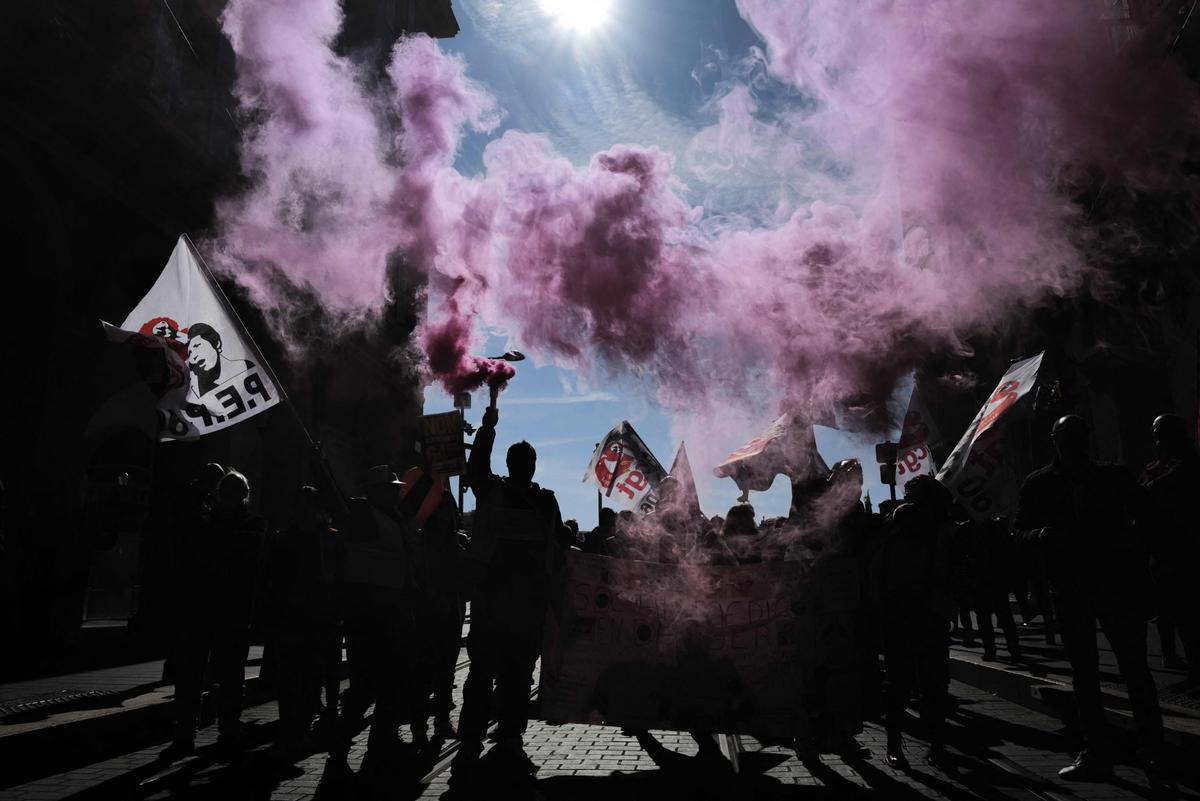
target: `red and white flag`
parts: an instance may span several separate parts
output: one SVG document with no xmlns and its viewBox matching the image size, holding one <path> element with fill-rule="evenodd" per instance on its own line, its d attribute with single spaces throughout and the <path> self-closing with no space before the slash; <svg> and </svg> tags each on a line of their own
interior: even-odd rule
<svg viewBox="0 0 1200 801">
<path fill-rule="evenodd" d="M 713 471 L 716 477 L 731 477 L 741 490 L 767 491 L 778 474 L 784 474 L 795 480 L 828 472 L 828 467 L 818 452 L 812 426 L 789 414 L 783 414 L 765 431 L 725 458 Z"/>
<path fill-rule="evenodd" d="M 654 490 L 666 475 L 660 463 L 627 421 L 623 421 L 610 431 L 594 452 L 582 482 L 594 484 L 602 494 L 625 508 L 643 514 L 653 511 L 655 503 Z"/>
<path fill-rule="evenodd" d="M 183 397 L 162 406 L 166 421 L 159 439 L 163 441 L 192 438 L 226 428 L 260 413 L 280 402 L 280 392 L 271 373 L 251 344 L 250 337 L 229 309 L 186 238 L 181 236 L 162 273 L 147 294 L 121 324 L 122 333 L 157 337 L 188 366 L 188 380 Z"/>
<path fill-rule="evenodd" d="M 184 403 L 188 384 L 188 369 L 182 358 L 159 337 L 124 330 L 102 322 L 106 339 L 124 349 L 132 358 L 133 369 L 128 375 L 128 382 L 111 392 L 89 419 L 85 432 L 85 440 L 101 441 L 116 431 L 135 430 L 153 442 L 160 427 L 158 419 L 166 410 L 179 407 Z"/>
<path fill-rule="evenodd" d="M 908 482 L 919 475 L 934 475 L 938 470 L 932 453 L 933 449 L 940 444 L 940 435 L 933 419 L 922 400 L 918 386 L 914 384 L 899 440 L 896 470 L 896 480 L 897 490 L 901 492 Z"/>
<path fill-rule="evenodd" d="M 1035 386 L 1043 354 L 1017 362 L 1011 365 L 972 422 L 936 477 L 951 490 L 956 498 L 976 520 L 985 521 L 995 516 L 1011 514 L 1019 480 L 1004 455 L 1004 428 L 1012 418 L 1019 403 Z"/>
</svg>

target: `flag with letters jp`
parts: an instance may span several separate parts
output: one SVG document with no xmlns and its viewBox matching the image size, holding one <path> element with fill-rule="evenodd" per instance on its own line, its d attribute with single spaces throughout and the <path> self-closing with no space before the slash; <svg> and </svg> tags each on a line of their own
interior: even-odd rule
<svg viewBox="0 0 1200 801">
<path fill-rule="evenodd" d="M 161 441 L 193 438 L 225 428 L 248 419 L 279 403 L 279 391 L 269 371 L 251 344 L 249 336 L 228 308 L 214 282 L 185 237 L 180 237 L 164 269 L 148 293 L 130 313 L 120 327 L 127 331 L 160 337 L 187 365 L 189 377 L 185 397 L 177 407 L 162 409 L 165 419 L 160 435 Z"/>
<path fill-rule="evenodd" d="M 627 509 L 643 514 L 652 511 L 657 501 L 654 490 L 666 475 L 665 470 L 627 420 L 616 426 L 595 449 L 582 481 L 593 484 L 610 499 Z"/>
</svg>

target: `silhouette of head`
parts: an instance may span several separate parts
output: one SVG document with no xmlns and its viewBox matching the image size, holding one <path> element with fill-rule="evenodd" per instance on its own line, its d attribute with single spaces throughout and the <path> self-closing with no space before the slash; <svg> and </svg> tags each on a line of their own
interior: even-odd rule
<svg viewBox="0 0 1200 801">
<path fill-rule="evenodd" d="M 863 482 L 863 471 L 860 461 L 852 458 L 839 461 L 831 467 L 828 479 L 829 486 L 846 486 L 850 487 L 858 486 L 860 495 Z"/>
<path fill-rule="evenodd" d="M 319 494 L 316 488 L 308 485 L 300 487 L 297 491 L 292 512 L 294 521 L 297 527 L 304 531 L 317 531 L 328 527 L 329 518 L 322 505 Z"/>
<path fill-rule="evenodd" d="M 1068 462 L 1077 462 L 1087 459 L 1089 451 L 1089 428 L 1083 418 L 1077 415 L 1067 415 L 1058 419 L 1052 426 L 1051 434 L 1052 442 L 1061 461 Z"/>
<path fill-rule="evenodd" d="M 729 508 L 723 526 L 723 537 L 730 538 L 748 536 L 754 536 L 757 532 L 754 507 L 748 503 L 742 503 Z"/>
<path fill-rule="evenodd" d="M 1186 423 L 1183 418 L 1172 414 L 1159 415 L 1153 422 L 1152 431 L 1156 454 L 1161 458 L 1167 458 L 1183 456 L 1190 450 L 1191 445 Z"/>
<path fill-rule="evenodd" d="M 948 489 L 935 478 L 929 475 L 922 475 L 913 478 L 905 485 L 904 496 L 906 503 L 915 504 L 922 512 L 939 517 L 946 515 L 952 502 L 952 497 Z"/>
<path fill-rule="evenodd" d="M 196 480 L 200 489 L 205 492 L 214 492 L 225 475 L 225 469 L 218 463 L 212 462 L 204 465 L 199 472 Z"/>
<path fill-rule="evenodd" d="M 616 518 L 616 511 L 609 508 L 601 508 L 599 512 L 599 528 L 604 531 L 611 532 L 615 526 Z"/>
<path fill-rule="evenodd" d="M 230 469 L 221 480 L 217 488 L 217 504 L 219 509 L 226 511 L 233 511 L 244 509 L 248 504 L 250 489 L 248 479 L 238 471 Z"/>
<path fill-rule="evenodd" d="M 536 452 L 533 446 L 526 441 L 521 441 L 514 444 L 508 449 L 506 459 L 509 477 L 518 483 L 527 483 L 531 482 L 536 471 Z"/>
</svg>

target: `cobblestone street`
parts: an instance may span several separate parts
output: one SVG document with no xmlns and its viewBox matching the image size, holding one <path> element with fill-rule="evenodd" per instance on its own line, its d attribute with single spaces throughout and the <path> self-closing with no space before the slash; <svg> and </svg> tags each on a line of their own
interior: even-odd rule
<svg viewBox="0 0 1200 801">
<path fill-rule="evenodd" d="M 677 732 L 653 732 L 664 749 L 648 755 L 635 739 L 610 726 L 531 724 L 525 748 L 540 768 L 533 781 L 517 787 L 499 779 L 478 797 L 497 797 L 501 786 L 518 797 L 554 799 L 747 798 L 853 798 L 876 792 L 887 798 L 1008 799 L 1149 799 L 1144 775 L 1132 765 L 1118 765 L 1116 783 L 1066 785 L 1056 780 L 1056 771 L 1070 760 L 1071 742 L 1056 719 L 957 681 L 950 687 L 957 702 L 949 736 L 951 764 L 942 771 L 924 763 L 924 743 L 910 735 L 907 746 L 913 769 L 904 773 L 884 766 L 884 731 L 871 722 L 857 739 L 864 749 L 858 759 L 825 755 L 819 762 L 802 763 L 787 743 L 760 742 L 749 736 L 717 736 L 724 759 L 701 759 L 691 736 Z M 0 801 L 37 801 L 67 798 L 90 799 L 293 799 L 359 797 L 418 798 L 476 797 L 470 793 L 449 792 L 449 765 L 455 743 L 434 743 L 419 757 L 406 728 L 407 770 L 381 770 L 372 786 L 351 773 L 360 769 L 367 736 L 359 734 L 348 758 L 348 773 L 319 753 L 293 766 L 275 766 L 265 755 L 275 724 L 278 706 L 271 701 L 249 707 L 244 717 L 253 749 L 234 765 L 215 759 L 215 726 L 201 730 L 196 755 L 166 766 L 156 760 L 166 740 L 0 790 Z M 46 753 L 48 766 L 70 755 Z M 465 665 L 459 670 L 459 684 L 465 676 Z M 1200 797 L 1185 790 L 1181 797 Z"/>
</svg>

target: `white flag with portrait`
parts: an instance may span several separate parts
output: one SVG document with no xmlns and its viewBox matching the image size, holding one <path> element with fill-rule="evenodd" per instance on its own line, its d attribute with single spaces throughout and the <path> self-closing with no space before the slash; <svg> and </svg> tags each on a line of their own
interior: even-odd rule
<svg viewBox="0 0 1200 801">
<path fill-rule="evenodd" d="M 248 419 L 277 404 L 281 395 L 271 374 L 251 344 L 249 337 L 218 293 L 217 288 L 185 237 L 180 237 L 165 268 L 148 293 L 120 325 L 124 330 L 161 337 L 186 363 L 190 375 L 185 401 L 176 408 L 164 409 L 165 423 L 160 434 L 161 441 L 193 438 L 225 428 Z"/>
</svg>

